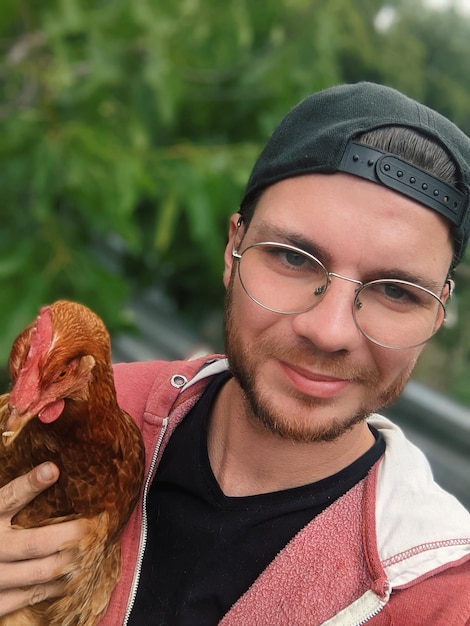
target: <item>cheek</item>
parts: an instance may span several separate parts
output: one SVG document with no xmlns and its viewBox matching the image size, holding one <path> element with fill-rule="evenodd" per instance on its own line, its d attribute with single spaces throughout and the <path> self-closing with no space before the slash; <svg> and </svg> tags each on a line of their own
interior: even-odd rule
<svg viewBox="0 0 470 626">
<path fill-rule="evenodd" d="M 374 351 L 374 359 L 381 376 L 382 380 L 388 384 L 402 378 L 408 378 L 415 366 L 418 358 L 423 348 L 404 350 L 389 350 L 377 347 L 377 350 Z"/>
<path fill-rule="evenodd" d="M 251 348 L 256 347 L 256 341 L 273 327 L 286 322 L 287 316 L 281 316 L 265 309 L 252 300 L 246 293 L 238 279 L 238 275 L 234 271 L 228 280 L 226 298 L 226 314 L 230 319 L 230 327 L 233 333 L 245 344 Z"/>
<path fill-rule="evenodd" d="M 229 289 L 230 284 L 233 283 L 233 265 L 230 265 L 226 263 L 224 268 L 223 277 L 223 283 L 226 289 Z"/>
</svg>

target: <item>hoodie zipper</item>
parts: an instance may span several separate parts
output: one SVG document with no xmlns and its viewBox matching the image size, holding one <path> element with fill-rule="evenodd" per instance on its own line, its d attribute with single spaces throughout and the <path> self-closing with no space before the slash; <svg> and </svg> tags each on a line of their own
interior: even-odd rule
<svg viewBox="0 0 470 626">
<path fill-rule="evenodd" d="M 162 428 L 153 453 L 143 492 L 142 507 L 142 519 L 140 540 L 135 571 L 123 621 L 122 626 L 127 626 L 136 599 L 142 568 L 148 533 L 147 496 L 155 469 L 158 455 L 162 441 L 167 429 L 169 418 L 167 417 L 162 420 Z M 170 382 L 172 386 L 180 390 L 184 387 L 189 387 L 200 379 L 208 375 L 207 371 L 201 370 L 189 383 L 185 375 L 173 375 Z M 217 366 L 212 360 L 209 364 L 214 364 L 215 374 L 228 368 L 227 359 L 221 359 Z"/>
<path fill-rule="evenodd" d="M 385 582 L 384 597 L 379 597 L 376 593 L 371 590 L 367 591 L 350 605 L 346 607 L 334 616 L 326 621 L 322 626 L 362 626 L 379 614 L 383 609 L 390 598 L 391 588 L 390 583 Z"/>
<path fill-rule="evenodd" d="M 168 417 L 163 419 L 161 431 L 154 450 L 149 470 L 144 488 L 142 503 L 142 515 L 141 534 L 137 560 L 134 576 L 123 622 L 123 626 L 127 626 L 136 597 L 141 574 L 148 533 L 147 500 L 148 491 L 153 477 L 158 455 L 163 438 L 167 429 L 168 421 Z"/>
<path fill-rule="evenodd" d="M 352 626 L 362 626 L 375 617 L 381 612 L 384 607 L 386 603 L 387 602 L 382 602 L 376 609 L 359 622 L 358 622 Z"/>
</svg>

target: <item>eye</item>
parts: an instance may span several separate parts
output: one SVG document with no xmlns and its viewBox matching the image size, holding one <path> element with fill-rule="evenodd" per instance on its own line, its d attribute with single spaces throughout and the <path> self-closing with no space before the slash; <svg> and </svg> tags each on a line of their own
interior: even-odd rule
<svg viewBox="0 0 470 626">
<path fill-rule="evenodd" d="M 367 298 L 370 303 L 380 304 L 390 310 L 400 311 L 405 312 L 422 308 L 426 308 L 435 305 L 435 298 L 424 290 L 418 286 L 403 282 L 381 281 L 377 281 L 368 284 L 361 290 L 362 296 L 360 299 L 361 303 Z"/>
<path fill-rule="evenodd" d="M 59 382 L 65 378 L 69 373 L 70 369 L 71 368 L 67 367 L 63 369 L 62 369 L 55 379 L 55 382 Z"/>
<path fill-rule="evenodd" d="M 416 291 L 396 283 L 385 283 L 383 286 L 383 292 L 385 296 L 389 299 L 393 301 L 412 304 L 420 304 L 420 299 Z"/>
<path fill-rule="evenodd" d="M 283 251 L 279 249 L 279 254 L 282 255 L 285 260 L 286 264 L 290 265 L 294 267 L 300 267 L 308 262 L 308 260 L 303 254 L 290 250 Z"/>
<path fill-rule="evenodd" d="M 273 269 L 279 271 L 301 271 L 312 272 L 312 262 L 302 251 L 280 246 L 268 245 L 266 246 L 262 246 L 257 250 L 258 254 L 264 255 L 264 263 L 268 265 Z"/>
</svg>

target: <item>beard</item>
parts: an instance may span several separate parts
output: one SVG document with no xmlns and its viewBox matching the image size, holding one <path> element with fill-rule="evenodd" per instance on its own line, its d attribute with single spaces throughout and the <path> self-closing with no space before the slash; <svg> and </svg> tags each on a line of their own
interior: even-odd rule
<svg viewBox="0 0 470 626">
<path fill-rule="evenodd" d="M 380 390 L 381 378 L 378 369 L 352 364 L 347 352 L 327 353 L 320 351 L 306 338 L 298 337 L 295 344 L 283 347 L 267 336 L 260 335 L 254 346 L 244 345 L 239 330 L 242 321 L 236 319 L 233 301 L 234 271 L 226 291 L 225 304 L 225 334 L 226 352 L 231 372 L 242 390 L 247 417 L 256 426 L 268 430 L 284 439 L 299 443 L 328 442 L 336 440 L 364 420 L 372 413 L 392 403 L 400 394 L 408 380 L 417 358 L 389 385 Z M 259 373 L 268 358 L 301 365 L 307 368 L 312 365 L 331 376 L 351 381 L 364 387 L 368 392 L 362 404 L 346 415 L 340 415 L 339 400 L 312 397 L 292 389 L 289 395 L 296 405 L 295 414 L 286 414 L 276 404 L 274 389 L 260 384 Z"/>
</svg>

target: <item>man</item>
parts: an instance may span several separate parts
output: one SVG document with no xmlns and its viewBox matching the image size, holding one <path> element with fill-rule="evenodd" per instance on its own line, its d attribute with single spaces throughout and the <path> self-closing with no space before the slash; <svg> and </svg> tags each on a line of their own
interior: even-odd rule
<svg viewBox="0 0 470 626">
<path fill-rule="evenodd" d="M 427 461 L 391 422 L 373 413 L 399 395 L 426 341 L 439 329 L 445 319 L 445 304 L 452 291 L 451 273 L 464 254 L 470 230 L 470 140 L 445 118 L 389 88 L 363 83 L 328 89 L 301 102 L 284 118 L 255 165 L 239 212 L 231 218 L 225 261 L 227 361 L 218 355 L 189 362 L 121 364 L 115 370 L 121 404 L 141 424 L 147 450 L 147 477 L 143 507 L 134 512 L 123 537 L 123 572 L 102 625 L 106 626 L 155 624 L 204 625 L 403 625 L 463 626 L 470 621 L 470 514 L 433 482 Z M 46 529 L 20 530 L 10 528 L 11 515 L 57 478 L 57 468 L 47 463 L 0 490 L 0 611 L 5 614 L 17 607 L 62 592 L 56 574 L 68 559 L 63 543 L 76 541 L 83 531 L 78 521 L 57 525 L 53 538 Z"/>
</svg>

